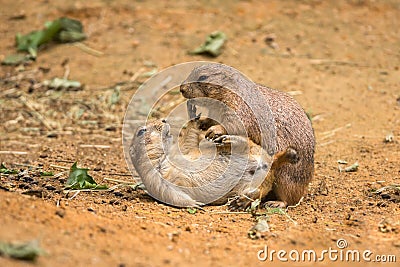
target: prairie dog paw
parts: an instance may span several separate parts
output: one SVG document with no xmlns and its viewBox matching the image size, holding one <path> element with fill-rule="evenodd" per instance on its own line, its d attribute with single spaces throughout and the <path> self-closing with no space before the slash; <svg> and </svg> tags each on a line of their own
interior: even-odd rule
<svg viewBox="0 0 400 267">
<path fill-rule="evenodd" d="M 224 127 L 220 125 L 213 125 L 215 126 L 211 126 L 207 131 L 205 135 L 206 138 L 209 139 L 213 140 L 216 139 L 216 138 L 226 134 L 226 131 Z"/>
<path fill-rule="evenodd" d="M 240 195 L 242 196 L 239 196 L 234 199 L 229 203 L 228 208 L 231 211 L 244 211 L 250 206 L 253 201 L 254 200 L 244 195 Z"/>
<path fill-rule="evenodd" d="M 222 135 L 217 137 L 212 140 L 217 146 L 221 146 L 229 144 L 231 144 L 231 136 L 227 135 Z"/>
<path fill-rule="evenodd" d="M 215 145 L 228 145 L 226 144 L 232 145 L 236 145 L 234 146 L 240 145 L 244 145 L 248 146 L 248 143 L 247 138 L 241 137 L 243 136 L 231 135 L 223 135 L 213 139 L 213 142 L 217 144 Z"/>
<path fill-rule="evenodd" d="M 238 196 L 228 204 L 230 205 L 228 206 L 229 210 L 244 211 L 249 207 L 254 200 L 258 198 L 260 194 L 260 190 L 258 188 L 254 189 L 247 188 L 240 196 Z"/>
<path fill-rule="evenodd" d="M 287 161 L 288 162 L 292 164 L 296 164 L 300 159 L 300 158 L 296 150 L 292 148 L 289 148 L 286 150 L 285 157 Z"/>
</svg>

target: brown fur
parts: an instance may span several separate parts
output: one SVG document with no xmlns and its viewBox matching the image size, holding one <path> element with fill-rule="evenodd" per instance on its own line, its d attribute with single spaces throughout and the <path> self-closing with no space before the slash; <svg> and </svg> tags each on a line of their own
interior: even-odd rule
<svg viewBox="0 0 400 267">
<path fill-rule="evenodd" d="M 237 115 L 242 122 L 249 138 L 255 143 L 260 145 L 262 141 L 271 147 L 271 140 L 262 140 L 260 125 L 260 118 L 264 113 L 270 120 L 270 114 L 264 106 L 268 105 L 272 113 L 273 119 L 269 126 L 275 126 L 276 134 L 272 133 L 267 137 L 276 139 L 274 153 L 284 152 L 290 147 L 297 151 L 298 162 L 281 164 L 273 170 L 275 179 L 273 191 L 277 200 L 282 201 L 284 205 L 295 205 L 305 193 L 307 187 L 313 176 L 314 170 L 314 160 L 315 138 L 311 123 L 304 111 L 294 99 L 285 93 L 252 82 L 233 68 L 220 64 L 209 64 L 195 68 L 182 85 L 180 89 L 184 97 L 191 99 L 202 97 L 208 97 L 220 101 L 228 107 L 222 117 L 220 123 L 225 128 L 215 125 L 210 128 L 206 135 L 211 138 L 224 134 L 240 134 L 237 119 L 231 119 Z M 265 125 L 269 121 L 267 120 L 262 127 L 263 131 L 270 131 Z M 209 114 L 214 115 L 212 109 Z M 219 109 L 216 113 L 222 113 Z M 260 92 L 263 97 L 260 98 Z"/>
</svg>

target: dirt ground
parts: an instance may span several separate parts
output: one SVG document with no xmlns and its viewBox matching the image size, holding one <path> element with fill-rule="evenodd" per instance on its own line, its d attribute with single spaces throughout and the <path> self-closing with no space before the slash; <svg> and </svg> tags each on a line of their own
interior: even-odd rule
<svg viewBox="0 0 400 267">
<path fill-rule="evenodd" d="M 370 250 L 376 255 L 396 255 L 397 263 L 382 263 L 382 266 L 398 266 L 400 259 L 400 190 L 389 186 L 400 183 L 400 3 L 395 0 L 382 1 L 364 0 L 332 1 L 230 1 L 223 4 L 218 1 L 10 1 L 2 0 L 0 15 L 0 59 L 15 52 L 14 34 L 40 29 L 46 21 L 65 16 L 81 20 L 89 38 L 82 43 L 96 51 L 84 49 L 72 44 L 52 44 L 40 50 L 36 62 L 22 66 L 0 66 L 0 161 L 10 168 L 21 170 L 19 174 L 0 176 L 0 241 L 12 242 L 38 240 L 47 254 L 38 257 L 34 265 L 41 266 L 245 266 L 268 265 L 270 260 L 262 262 L 257 259 L 257 252 L 267 246 L 269 250 L 338 249 L 336 240 L 345 239 L 349 249 Z M 76 160 L 80 166 L 87 167 L 96 181 L 112 186 L 117 184 L 104 178 L 133 182 L 123 156 L 121 138 L 122 121 L 126 107 L 138 86 L 147 79 L 144 74 L 155 69 L 161 70 L 174 64 L 196 60 L 211 60 L 234 66 L 257 82 L 291 93 L 312 116 L 317 142 L 314 178 L 304 199 L 297 207 L 288 209 L 287 214 L 268 214 L 270 231 L 255 240 L 248 238 L 248 232 L 257 220 L 250 214 L 224 213 L 225 207 L 205 207 L 194 214 L 158 203 L 141 190 L 126 186 L 104 192 L 63 192 L 68 171 L 58 166 L 69 168 Z M 196 47 L 214 30 L 224 31 L 229 38 L 222 53 L 218 58 L 189 55 L 188 51 Z M 83 90 L 52 90 L 43 85 L 43 81 L 56 77 L 63 77 L 67 70 L 70 79 L 82 82 L 85 86 Z M 33 264 L 0 256 L 0 266 L 29 266 Z M 341 169 L 358 161 L 359 165 L 357 172 L 339 172 L 338 160 L 348 161 Z M 110 104 L 110 99 L 117 85 L 121 89 L 118 103 Z M 354 264 L 326 259 L 319 264 L 327 266 Z M 40 176 L 40 171 L 52 171 L 56 176 Z M 305 266 L 314 264 L 306 261 L 295 264 Z M 284 265 L 275 257 L 272 264 Z M 376 267 L 377 262 L 367 263 Z"/>
</svg>

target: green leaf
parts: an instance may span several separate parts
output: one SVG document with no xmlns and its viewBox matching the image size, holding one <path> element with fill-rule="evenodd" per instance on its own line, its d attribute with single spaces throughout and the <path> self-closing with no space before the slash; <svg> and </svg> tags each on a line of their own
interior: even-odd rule
<svg viewBox="0 0 400 267">
<path fill-rule="evenodd" d="M 36 59 L 37 57 L 37 48 L 31 47 L 29 47 L 28 49 L 29 55 L 32 57 L 30 58 Z"/>
<path fill-rule="evenodd" d="M 354 163 L 354 164 L 350 166 L 345 168 L 344 171 L 345 172 L 355 172 L 357 171 L 359 166 L 358 162 Z"/>
<path fill-rule="evenodd" d="M 86 37 L 86 35 L 84 33 L 68 31 L 61 31 L 57 36 L 57 40 L 62 43 L 75 42 L 77 42 L 85 39 Z"/>
<path fill-rule="evenodd" d="M 192 54 L 208 54 L 214 57 L 216 57 L 220 55 L 222 51 L 221 50 L 221 49 L 227 38 L 226 37 L 225 33 L 224 33 L 220 31 L 215 31 L 208 35 L 205 42 L 202 45 L 190 52 Z"/>
<path fill-rule="evenodd" d="M 2 162 L 0 165 L 0 173 L 7 174 L 17 174 L 18 172 L 18 170 L 16 170 L 8 169 Z"/>
<path fill-rule="evenodd" d="M 36 58 L 38 48 L 42 45 L 51 41 L 54 40 L 65 43 L 66 42 L 73 42 L 82 40 L 86 38 L 85 34 L 83 32 L 83 27 L 80 21 L 67 18 L 62 18 L 45 23 L 45 27 L 43 30 L 33 31 L 25 35 L 17 34 L 16 37 L 16 45 L 18 51 L 24 51 L 28 52 L 32 57 Z"/>
<path fill-rule="evenodd" d="M 59 20 L 59 21 L 61 25 L 61 29 L 65 31 L 80 33 L 83 33 L 83 26 L 81 22 L 77 20 L 72 19 L 65 17 L 61 17 Z"/>
<path fill-rule="evenodd" d="M 77 166 L 77 162 L 75 162 L 72 166 L 70 170 L 69 177 L 67 180 L 67 187 L 73 189 L 105 189 L 109 188 L 105 185 L 98 185 L 93 178 L 93 177 L 88 174 L 89 169 L 79 168 Z"/>
<path fill-rule="evenodd" d="M 110 97 L 109 104 L 110 106 L 114 105 L 118 103 L 120 99 L 120 87 L 118 86 L 116 86 L 113 91 L 112 95 Z"/>
<path fill-rule="evenodd" d="M 43 249 L 41 249 L 39 245 L 37 240 L 33 240 L 33 241 L 27 243 L 19 244 L 14 244 L 2 242 L 0 242 L 0 255 L 5 255 L 14 258 L 23 260 L 34 261 L 37 257 L 38 256 L 45 253 Z"/>
<path fill-rule="evenodd" d="M 285 214 L 285 211 L 281 208 L 276 208 L 266 207 L 266 214 L 270 214 L 268 215 L 275 214 Z"/>
<path fill-rule="evenodd" d="M 66 89 L 70 88 L 75 89 L 80 89 L 82 88 L 82 84 L 78 81 L 70 80 L 62 78 L 55 78 L 51 80 L 47 80 L 43 82 L 44 85 L 54 89 Z"/>
<path fill-rule="evenodd" d="M 13 54 L 6 56 L 4 60 L 2 62 L 3 65 L 18 65 L 31 60 L 33 59 L 32 56 L 23 54 Z"/>
<path fill-rule="evenodd" d="M 136 191 L 138 189 L 146 190 L 145 189 L 145 187 L 143 183 L 141 182 L 139 182 L 133 185 L 129 185 L 132 189 Z"/>
<path fill-rule="evenodd" d="M 198 211 L 197 210 L 196 208 L 188 207 L 187 210 L 189 214 L 194 214 Z"/>
<path fill-rule="evenodd" d="M 61 29 L 61 24 L 59 20 L 55 20 L 47 25 L 47 26 L 44 30 L 34 31 L 28 34 L 24 35 L 17 34 L 16 38 L 17 48 L 18 51 L 26 51 L 30 53 L 34 57 L 36 57 L 39 46 L 47 43 L 52 40 Z"/>
<path fill-rule="evenodd" d="M 255 199 L 257 200 L 252 201 L 250 205 L 246 210 L 250 212 L 252 214 L 256 214 L 256 212 L 259 207 L 261 202 L 260 199 Z"/>
<path fill-rule="evenodd" d="M 149 71 L 142 74 L 140 75 L 143 77 L 147 77 L 147 78 L 152 76 L 156 74 L 157 74 L 158 70 L 157 68 L 153 68 L 153 69 Z"/>
</svg>

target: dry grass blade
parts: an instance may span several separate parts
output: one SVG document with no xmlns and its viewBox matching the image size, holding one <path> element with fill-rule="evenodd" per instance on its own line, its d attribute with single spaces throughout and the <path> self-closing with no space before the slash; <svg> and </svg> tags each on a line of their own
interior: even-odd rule
<svg viewBox="0 0 400 267">
<path fill-rule="evenodd" d="M 104 178 L 104 180 L 118 183 L 125 184 L 136 184 L 136 182 L 126 181 L 116 179 L 108 178 Z"/>
<path fill-rule="evenodd" d="M 79 42 L 74 42 L 73 45 L 79 48 L 83 51 L 89 54 L 94 56 L 99 57 L 105 54 L 102 52 L 89 47 L 83 43 Z"/>
<path fill-rule="evenodd" d="M 94 148 L 107 149 L 111 147 L 112 146 L 106 145 L 95 145 L 87 144 L 83 144 L 79 146 L 82 148 Z"/>
<path fill-rule="evenodd" d="M 63 166 L 62 166 L 51 164 L 50 167 L 61 169 L 69 170 L 71 168 Z"/>
<path fill-rule="evenodd" d="M 396 184 L 392 185 L 391 185 L 383 187 L 375 191 L 376 194 L 379 194 L 385 191 L 389 190 L 393 190 L 398 191 L 400 192 L 400 185 Z"/>
<path fill-rule="evenodd" d="M 22 95 L 19 99 L 31 112 L 48 130 L 53 130 L 53 127 L 52 127 L 47 119 L 37 111 L 36 111 L 28 100 L 23 96 Z"/>
<path fill-rule="evenodd" d="M 21 155 L 27 155 L 28 153 L 29 152 L 19 151 L 0 151 L 0 154 L 6 154 Z"/>
</svg>

